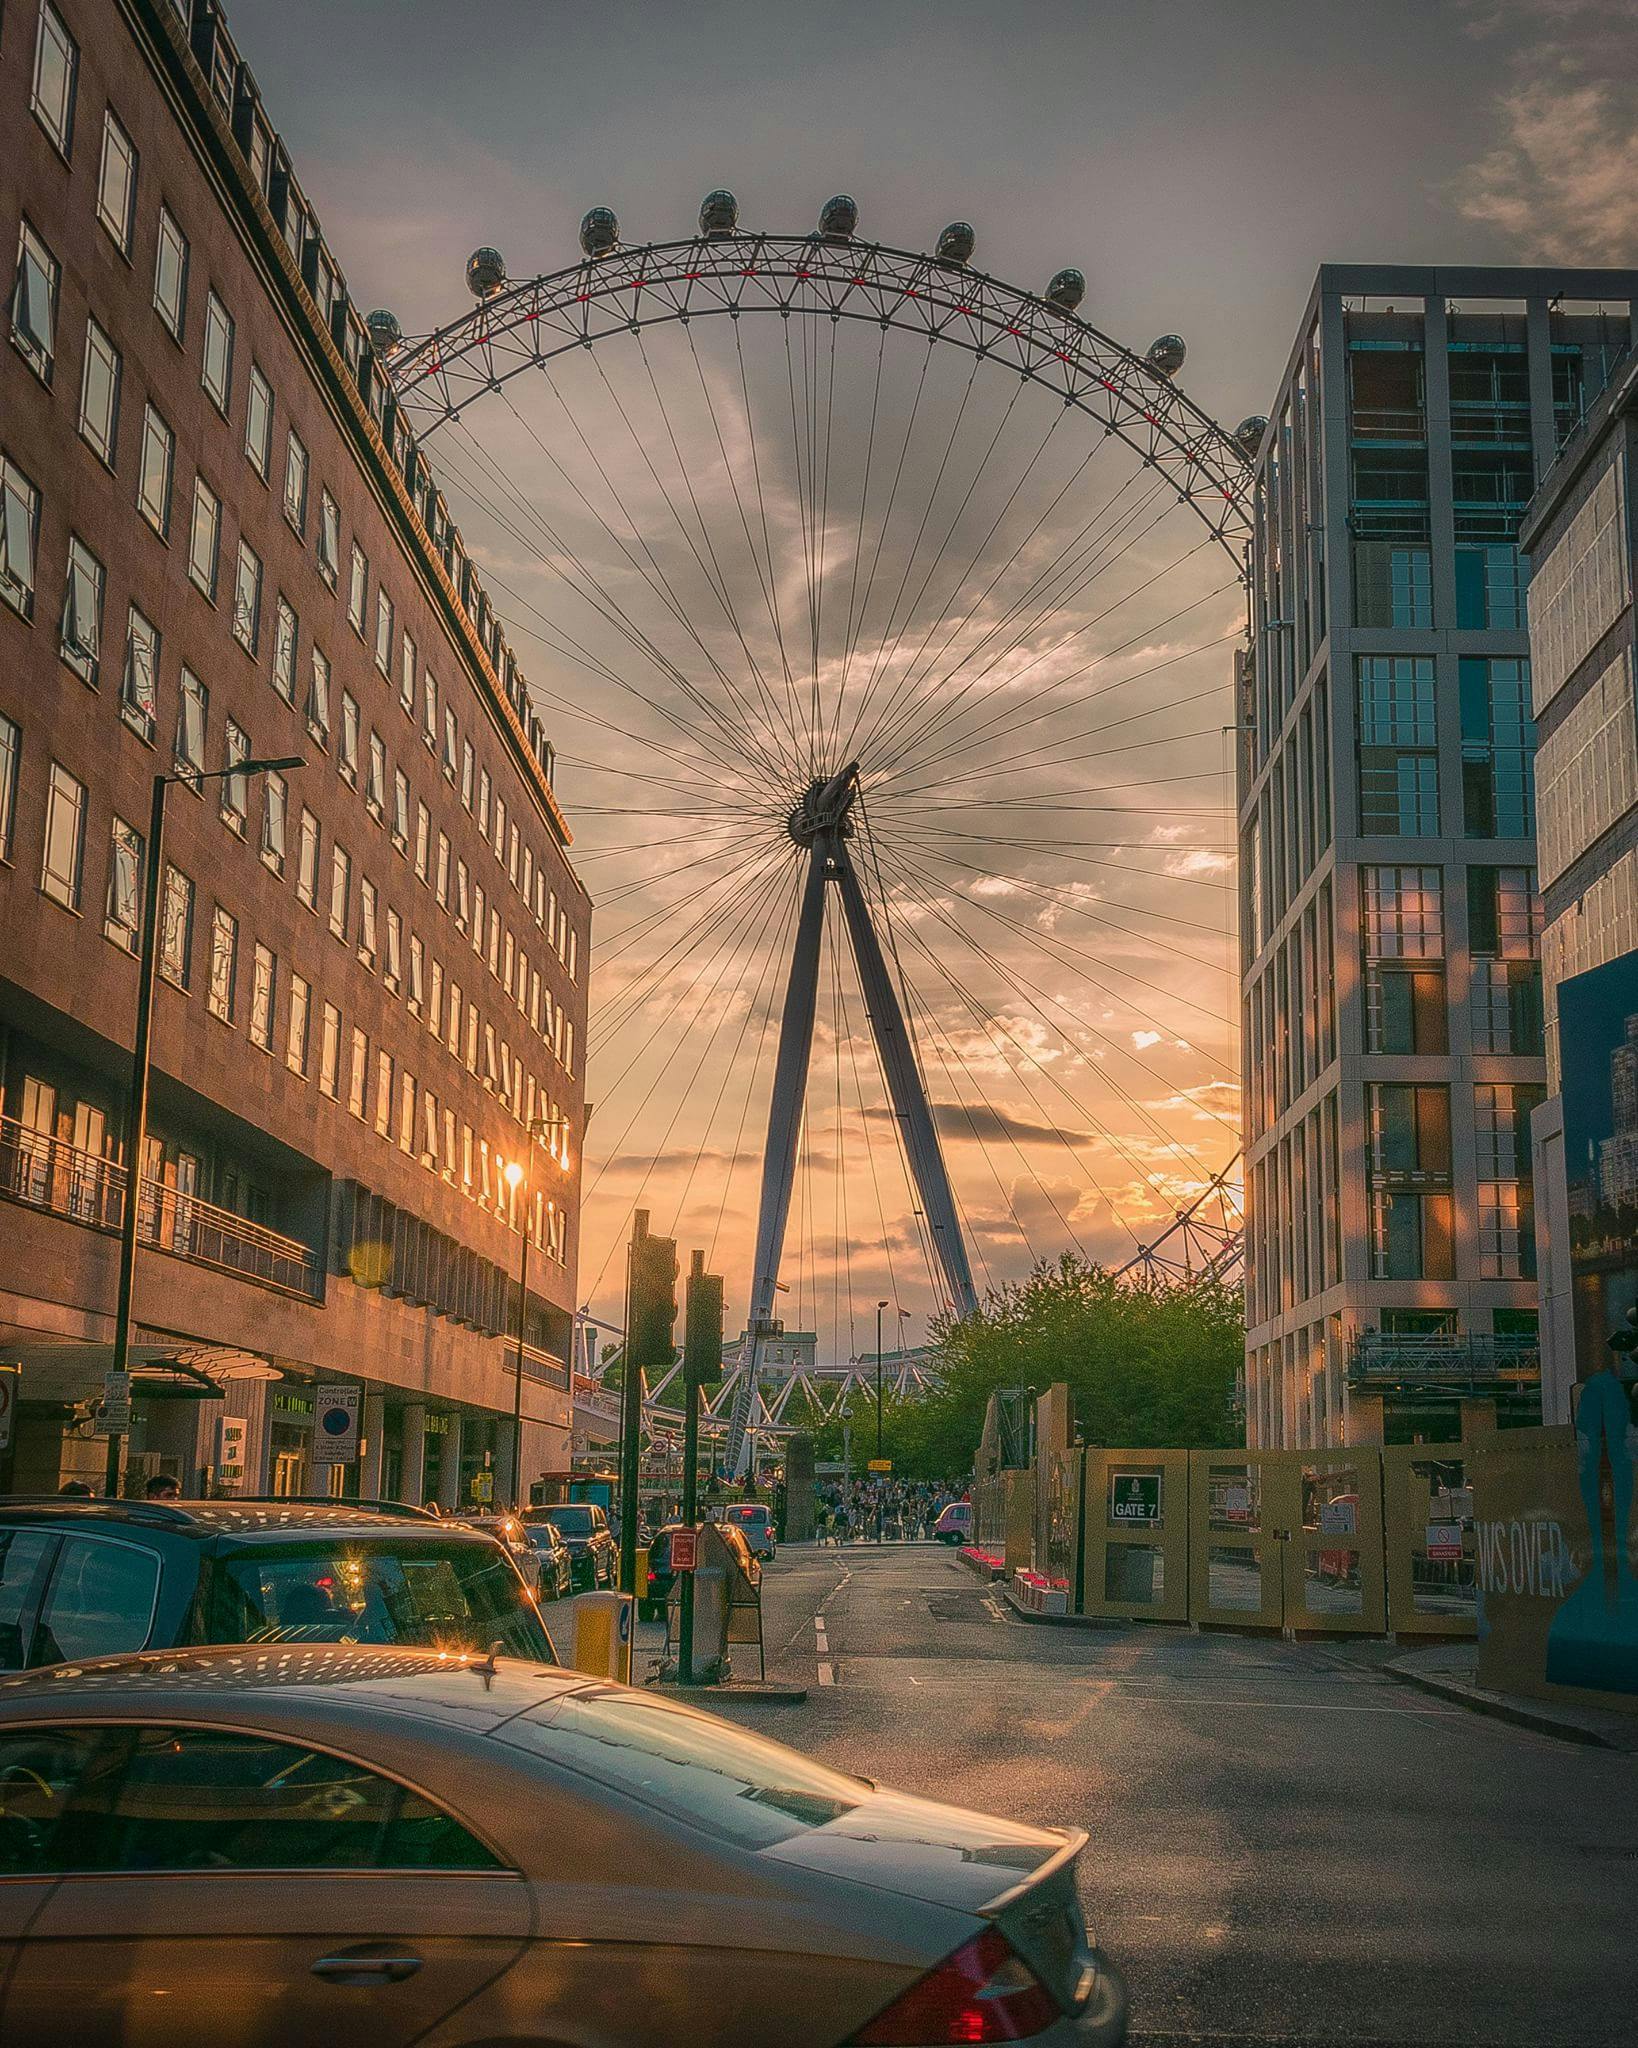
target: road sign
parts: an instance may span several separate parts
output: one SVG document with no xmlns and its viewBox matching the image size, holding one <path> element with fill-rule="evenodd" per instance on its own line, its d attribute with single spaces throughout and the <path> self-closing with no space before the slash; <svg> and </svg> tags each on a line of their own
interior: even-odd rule
<svg viewBox="0 0 1638 2048">
<path fill-rule="evenodd" d="M 697 1566 L 697 1535 L 693 1529 L 673 1531 L 670 1540 L 670 1564 L 673 1572 L 693 1572 Z"/>
<path fill-rule="evenodd" d="M 1158 1472 L 1130 1472 L 1114 1471 L 1109 1474 L 1109 1521 L 1116 1526 L 1158 1526 L 1162 1520 L 1162 1475 Z"/>
<path fill-rule="evenodd" d="M 0 1366 L 0 1452 L 10 1448 L 13 1437 L 20 1384 L 21 1368 L 16 1366 Z"/>
<path fill-rule="evenodd" d="M 473 1475 L 471 1482 L 472 1495 L 475 1502 L 486 1504 L 492 1503 L 494 1496 L 494 1476 L 491 1470 L 480 1470 Z"/>
<path fill-rule="evenodd" d="M 103 1435 L 123 1434 L 130 1429 L 130 1393 L 131 1377 L 129 1372 L 105 1372 L 103 1399 L 97 1422 L 97 1433 Z"/>
<path fill-rule="evenodd" d="M 358 1456 L 360 1392 L 356 1386 L 321 1385 L 316 1392 L 311 1458 L 315 1467 L 352 1463 Z"/>
<path fill-rule="evenodd" d="M 868 1470 L 873 1473 L 890 1474 L 893 1468 L 892 1459 L 874 1458 L 868 1461 Z"/>
</svg>

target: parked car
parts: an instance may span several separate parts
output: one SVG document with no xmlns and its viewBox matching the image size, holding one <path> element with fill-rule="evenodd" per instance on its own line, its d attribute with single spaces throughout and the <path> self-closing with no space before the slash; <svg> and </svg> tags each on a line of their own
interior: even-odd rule
<svg viewBox="0 0 1638 2048">
<path fill-rule="evenodd" d="M 453 1518 L 453 1525 L 471 1528 L 491 1536 L 507 1550 L 525 1583 L 539 1597 L 541 1590 L 540 1554 L 529 1538 L 523 1523 L 517 1516 L 507 1513 L 489 1515 L 471 1515 Z"/>
<path fill-rule="evenodd" d="M 522 1524 L 525 1540 L 534 1548 L 538 1563 L 538 1593 L 542 1600 L 553 1600 L 568 1597 L 573 1591 L 573 1562 L 568 1546 L 555 1524 L 547 1520 Z"/>
<path fill-rule="evenodd" d="M 972 1538 L 972 1507 L 970 1501 L 949 1502 L 940 1513 L 932 1530 L 936 1539 L 948 1545 L 966 1545 Z"/>
<path fill-rule="evenodd" d="M 498 1640 L 509 1653 L 554 1663 L 550 1636 L 517 1568 L 495 1538 L 452 1522 L 330 1505 L 51 1499 L 0 1499 L 0 1669 L 14 1670 L 126 1651 L 204 1643 L 373 1643 L 484 1651 Z"/>
<path fill-rule="evenodd" d="M 684 1522 L 663 1525 L 651 1539 L 648 1550 L 646 1583 L 639 1593 L 638 1607 L 640 1619 L 663 1619 L 675 1578 L 671 1560 L 671 1539 L 678 1530 L 688 1533 L 689 1525 Z"/>
<path fill-rule="evenodd" d="M 538 1521 L 551 1521 L 567 1546 L 572 1560 L 575 1588 L 586 1589 L 615 1585 L 618 1576 L 619 1554 L 603 1508 L 595 1503 L 571 1502 L 524 1510 L 523 1518 L 530 1526 Z"/>
<path fill-rule="evenodd" d="M 772 1508 L 764 1503 L 734 1503 L 723 1510 L 722 1521 L 741 1530 L 753 1555 L 761 1561 L 772 1561 L 776 1555 L 775 1527 Z"/>
<path fill-rule="evenodd" d="M 1109 2048 L 1125 2035 L 1123 1982 L 1087 1934 L 1074 1882 L 1085 1834 L 1006 1821 L 878 1788 L 690 1706 L 530 1662 L 318 1644 L 305 1654 L 253 1660 L 231 1646 L 111 1658 L 0 1681 L 0 1931 L 8 1940 L 0 2032 L 8 2048 L 163 2039 L 167 2048 L 221 2048 L 226 2017 L 239 2048 L 323 2048 L 340 2038 L 383 2048 L 596 2043 L 602 2048 L 839 2048 L 839 2044 L 1035 2041 L 1037 2048 Z"/>
</svg>

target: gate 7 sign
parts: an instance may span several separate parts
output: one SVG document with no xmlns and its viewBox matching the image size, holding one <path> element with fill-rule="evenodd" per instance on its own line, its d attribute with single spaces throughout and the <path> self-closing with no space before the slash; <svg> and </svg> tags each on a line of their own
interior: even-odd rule
<svg viewBox="0 0 1638 2048">
<path fill-rule="evenodd" d="M 1109 1522 L 1118 1526 L 1158 1526 L 1162 1519 L 1162 1475 L 1158 1472 L 1133 1472 L 1113 1471 L 1109 1477 Z"/>
</svg>

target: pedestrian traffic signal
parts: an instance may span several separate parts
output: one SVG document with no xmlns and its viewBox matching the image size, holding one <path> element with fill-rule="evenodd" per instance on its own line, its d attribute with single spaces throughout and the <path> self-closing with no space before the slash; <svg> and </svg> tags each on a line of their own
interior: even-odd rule
<svg viewBox="0 0 1638 2048">
<path fill-rule="evenodd" d="M 674 1326 L 677 1314 L 675 1287 L 678 1271 L 676 1240 L 649 1235 L 646 1211 L 637 1211 L 630 1249 L 628 1304 L 625 1361 L 628 1367 L 644 1371 L 660 1371 L 670 1366 L 675 1355 Z"/>
<path fill-rule="evenodd" d="M 685 1296 L 684 1373 L 688 1388 L 715 1387 L 721 1380 L 723 1361 L 724 1282 L 721 1276 L 703 1271 L 704 1252 L 694 1251 Z"/>
</svg>

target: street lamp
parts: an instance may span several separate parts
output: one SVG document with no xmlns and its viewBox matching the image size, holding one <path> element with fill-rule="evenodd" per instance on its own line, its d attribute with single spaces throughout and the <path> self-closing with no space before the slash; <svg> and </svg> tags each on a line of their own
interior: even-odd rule
<svg viewBox="0 0 1638 2048">
<path fill-rule="evenodd" d="M 875 1390 L 876 1436 L 875 1458 L 879 1469 L 883 1451 L 883 1313 L 889 1304 L 886 1300 L 878 1301 L 876 1309 L 876 1386 Z M 878 1469 L 875 1474 L 877 1537 L 878 1545 L 883 1541 L 883 1514 L 881 1490 L 882 1473 Z"/>
<path fill-rule="evenodd" d="M 522 1406 L 528 1266 L 531 1218 L 526 1206 L 521 1234 L 519 1292 L 516 1325 L 516 1373 L 515 1377 L 512 1448 L 513 1512 L 518 1514 L 522 1508 Z M 564 1120 L 560 1115 L 554 1114 L 536 1120 L 525 1127 L 528 1135 L 537 1139 L 546 1131 L 556 1129 Z M 521 1162 L 513 1159 L 505 1166 L 503 1175 L 510 1193 L 514 1196 L 525 1175 Z"/>
<path fill-rule="evenodd" d="M 111 1372 L 121 1374 L 129 1372 L 135 1268 L 147 1127 L 153 996 L 160 924 L 165 808 L 168 787 L 181 780 L 190 783 L 303 769 L 307 763 L 300 757 L 248 758 L 214 770 L 190 769 L 153 777 L 141 918 L 137 1007 L 126 1140 L 126 1198 L 122 1219 Z M 105 1474 L 105 1493 L 117 1495 L 124 1431 L 109 1433 Z"/>
<path fill-rule="evenodd" d="M 515 1514 L 521 1509 L 521 1444 L 525 1330 L 530 1220 L 526 1210 L 521 1235 L 519 1289 L 516 1325 L 516 1359 L 512 1451 L 512 1507 Z M 504 1170 L 505 1181 L 514 1199 L 523 1175 L 522 1165 L 516 1159 L 508 1162 Z"/>
</svg>

